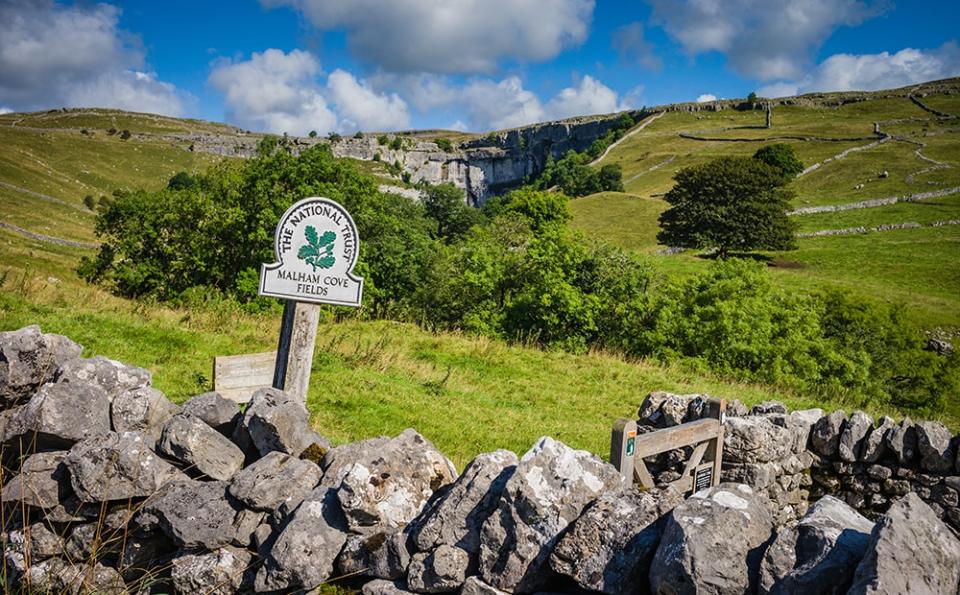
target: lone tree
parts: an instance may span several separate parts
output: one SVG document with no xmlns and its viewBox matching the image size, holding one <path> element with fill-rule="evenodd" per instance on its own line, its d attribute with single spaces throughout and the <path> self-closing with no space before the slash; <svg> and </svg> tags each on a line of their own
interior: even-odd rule
<svg viewBox="0 0 960 595">
<path fill-rule="evenodd" d="M 756 151 L 753 157 L 781 171 L 784 178 L 787 180 L 794 178 L 803 171 L 804 167 L 803 163 L 796 157 L 792 146 L 784 143 L 777 143 L 762 147 Z"/>
<path fill-rule="evenodd" d="M 676 185 L 667 193 L 665 200 L 671 205 L 659 218 L 661 229 L 657 236 L 658 241 L 668 246 L 701 249 L 714 248 L 720 258 L 726 258 L 730 251 L 771 250 L 795 250 L 794 234 L 796 225 L 786 215 L 792 193 L 783 187 L 786 181 L 781 171 L 757 159 L 724 157 L 707 163 L 682 169 L 675 176 Z"/>
</svg>

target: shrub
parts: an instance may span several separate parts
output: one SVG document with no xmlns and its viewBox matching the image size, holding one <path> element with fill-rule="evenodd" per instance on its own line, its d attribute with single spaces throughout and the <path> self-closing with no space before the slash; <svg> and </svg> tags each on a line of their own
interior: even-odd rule
<svg viewBox="0 0 960 595">
<path fill-rule="evenodd" d="M 445 152 L 453 152 L 453 146 L 452 142 L 448 139 L 444 138 L 437 138 L 439 139 L 434 139 L 435 145 L 436 143 L 439 149 Z"/>
</svg>

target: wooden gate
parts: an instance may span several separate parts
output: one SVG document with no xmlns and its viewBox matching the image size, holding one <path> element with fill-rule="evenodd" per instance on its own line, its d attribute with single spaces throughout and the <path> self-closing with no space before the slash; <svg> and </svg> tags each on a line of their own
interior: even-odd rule
<svg viewBox="0 0 960 595">
<path fill-rule="evenodd" d="M 708 399 L 701 419 L 656 431 L 638 435 L 636 420 L 619 418 L 614 423 L 611 438 L 611 462 L 628 481 L 635 482 L 648 489 L 654 487 L 654 481 L 642 459 L 661 453 L 688 446 L 695 447 L 685 466 L 681 478 L 670 484 L 681 492 L 695 491 L 717 485 L 720 480 L 723 443 L 723 420 L 726 404 L 723 399 Z"/>
</svg>

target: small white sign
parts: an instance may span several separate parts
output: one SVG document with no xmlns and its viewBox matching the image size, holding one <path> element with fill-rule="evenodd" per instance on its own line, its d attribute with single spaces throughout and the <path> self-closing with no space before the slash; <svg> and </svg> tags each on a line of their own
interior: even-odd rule
<svg viewBox="0 0 960 595">
<path fill-rule="evenodd" d="M 275 251 L 277 263 L 262 265 L 259 294 L 304 302 L 357 306 L 361 303 L 363 279 L 352 274 L 359 252 L 359 239 L 355 223 L 344 207 L 332 200 L 320 197 L 312 197 L 300 200 L 289 208 L 280 219 L 275 234 Z"/>
</svg>

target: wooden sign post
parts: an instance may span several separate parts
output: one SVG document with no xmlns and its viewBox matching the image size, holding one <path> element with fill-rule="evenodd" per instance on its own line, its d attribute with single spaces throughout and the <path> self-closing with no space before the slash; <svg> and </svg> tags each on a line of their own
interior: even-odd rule
<svg viewBox="0 0 960 595">
<path fill-rule="evenodd" d="M 273 377 L 273 386 L 306 401 L 319 316 L 319 303 L 357 307 L 361 304 L 363 279 L 352 274 L 359 252 L 359 237 L 355 223 L 344 207 L 327 198 L 311 197 L 299 201 L 290 207 L 281 218 L 275 232 L 276 263 L 262 265 L 259 295 L 286 298 Z"/>
</svg>

